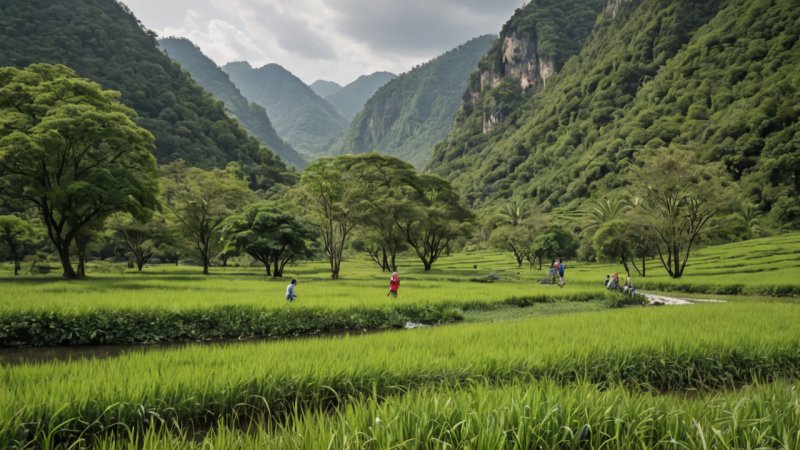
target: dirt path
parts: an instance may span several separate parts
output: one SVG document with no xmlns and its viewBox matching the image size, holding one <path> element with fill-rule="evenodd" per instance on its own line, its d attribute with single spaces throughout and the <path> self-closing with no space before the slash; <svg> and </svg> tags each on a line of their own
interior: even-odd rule
<svg viewBox="0 0 800 450">
<path fill-rule="evenodd" d="M 714 299 L 689 299 L 674 297 L 659 295 L 656 294 L 640 293 L 645 296 L 651 305 L 665 305 L 670 306 L 689 305 L 697 303 L 723 303 L 726 301 Z"/>
</svg>

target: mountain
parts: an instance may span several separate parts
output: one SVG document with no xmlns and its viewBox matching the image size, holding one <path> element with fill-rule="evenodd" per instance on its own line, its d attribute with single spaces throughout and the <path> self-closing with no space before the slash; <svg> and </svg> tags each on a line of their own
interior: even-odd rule
<svg viewBox="0 0 800 450">
<path fill-rule="evenodd" d="M 138 123 L 156 136 L 156 157 L 159 163 L 166 163 L 180 158 L 193 165 L 205 168 L 222 167 L 231 162 L 238 161 L 250 177 L 251 186 L 267 187 L 276 182 L 289 182 L 296 178 L 274 154 L 262 146 L 226 114 L 224 107 L 193 81 L 190 76 L 158 49 L 155 35 L 144 28 L 125 6 L 113 0 L 16 0 L 3 2 L 0 8 L 0 65 L 23 67 L 33 63 L 57 63 L 69 66 L 82 76 L 100 83 L 104 88 L 120 91 L 122 101 L 137 111 L 140 117 Z"/>
<path fill-rule="evenodd" d="M 159 47 L 171 58 L 178 63 L 205 89 L 225 104 L 226 109 L 238 119 L 240 124 L 262 143 L 276 153 L 285 162 L 302 169 L 305 165 L 305 160 L 288 144 L 279 137 L 273 127 L 264 109 L 256 104 L 248 102 L 230 80 L 227 74 L 211 60 L 203 54 L 201 50 L 187 39 L 170 37 L 158 40 Z"/>
<path fill-rule="evenodd" d="M 459 107 L 471 73 L 477 68 L 477 64 L 489 49 L 496 37 L 487 35 L 472 40 L 394 79 L 382 87 L 367 102 L 363 110 L 356 115 L 336 152 L 342 153 L 357 153 L 375 151 L 392 155 L 409 162 L 420 168 L 427 162 L 436 143 L 446 137 L 453 125 L 454 116 Z"/>
<path fill-rule="evenodd" d="M 334 94 L 343 88 L 337 83 L 332 81 L 322 80 L 317 80 L 309 86 L 314 92 L 316 94 L 323 99 L 329 96 Z"/>
<path fill-rule="evenodd" d="M 374 74 L 361 76 L 356 80 L 342 88 L 338 91 L 328 96 L 323 97 L 336 108 L 338 112 L 346 118 L 350 120 L 359 112 L 361 111 L 368 99 L 372 97 L 378 89 L 397 77 L 393 74 L 388 72 L 375 72 Z"/>
<path fill-rule="evenodd" d="M 534 0 L 518 11 L 503 29 L 500 39 L 474 73 L 454 130 L 436 149 L 428 169 L 451 180 L 475 206 L 510 198 L 528 199 L 546 211 L 559 206 L 576 207 L 588 197 L 600 197 L 625 184 L 621 175 L 643 149 L 664 149 L 677 145 L 694 150 L 702 161 L 721 161 L 757 211 L 788 227 L 800 227 L 800 18 L 800 10 L 794 2 L 761 0 L 640 0 L 578 1 Z"/>
<path fill-rule="evenodd" d="M 342 134 L 348 123 L 330 104 L 318 96 L 298 78 L 278 64 L 271 64 L 255 69 L 246 62 L 234 62 L 224 65 L 223 69 L 246 98 L 265 108 L 279 136 L 285 140 L 304 155 L 312 157 L 326 153 Z"/>
</svg>

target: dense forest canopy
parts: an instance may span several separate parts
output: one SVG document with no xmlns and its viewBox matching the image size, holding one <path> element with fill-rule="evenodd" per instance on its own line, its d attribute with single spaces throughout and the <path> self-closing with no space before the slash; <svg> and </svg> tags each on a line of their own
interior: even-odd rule
<svg viewBox="0 0 800 450">
<path fill-rule="evenodd" d="M 220 167 L 237 160 L 251 174 L 251 185 L 265 188 L 280 182 L 292 182 L 296 176 L 286 172 L 286 167 L 277 157 L 251 137 L 226 112 L 221 102 L 215 100 L 189 77 L 185 72 L 158 49 L 154 34 L 146 30 L 122 4 L 112 0 L 13 0 L 0 3 L 0 27 L 3 37 L 0 41 L 0 66 L 25 67 L 33 63 L 57 63 L 66 65 L 82 76 L 98 82 L 104 88 L 122 92 L 121 101 L 134 109 L 139 115 L 138 124 L 150 131 L 157 138 L 155 155 L 160 164 L 182 158 L 191 164 L 205 168 Z"/>
<path fill-rule="evenodd" d="M 575 48 L 574 42 L 555 40 L 567 49 L 581 48 L 542 87 L 523 93 L 507 83 L 479 93 L 476 100 L 465 104 L 454 131 L 437 147 L 429 169 L 449 178 L 464 192 L 472 206 L 486 205 L 493 200 L 512 197 L 531 199 L 544 210 L 565 206 L 573 208 L 587 198 L 602 197 L 625 184 L 622 174 L 642 149 L 663 148 L 676 143 L 693 149 L 703 162 L 721 161 L 746 194 L 743 203 L 753 203 L 759 215 L 768 215 L 775 223 L 797 228 L 800 224 L 800 107 L 800 66 L 800 10 L 793 1 L 692 0 L 635 0 L 610 3 L 596 18 L 591 34 Z M 509 22 L 500 41 L 523 25 L 526 17 L 551 2 L 532 1 Z M 491 102 L 500 97 L 509 107 L 501 122 L 488 130 L 484 119 L 497 106 Z M 495 68 L 498 56 L 494 49 L 481 64 L 485 71 Z M 573 1 L 551 10 L 557 15 L 587 1 Z M 546 49 L 550 45 L 539 31 L 532 39 Z M 505 99 L 497 92 L 505 86 Z"/>
</svg>

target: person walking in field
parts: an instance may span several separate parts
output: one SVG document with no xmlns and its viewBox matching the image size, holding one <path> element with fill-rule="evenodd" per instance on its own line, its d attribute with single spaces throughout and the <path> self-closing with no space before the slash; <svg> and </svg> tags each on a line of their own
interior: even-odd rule
<svg viewBox="0 0 800 450">
<path fill-rule="evenodd" d="M 387 293 L 387 297 L 391 295 L 393 298 L 397 298 L 399 286 L 400 282 L 398 272 L 393 272 L 393 273 L 390 279 L 389 290 Z"/>
<path fill-rule="evenodd" d="M 558 270 L 559 282 L 559 286 L 562 287 L 564 286 L 565 282 L 564 278 L 565 266 L 561 257 L 559 257 L 558 260 Z"/>
<path fill-rule="evenodd" d="M 286 290 L 286 300 L 291 303 L 292 302 L 297 298 L 296 291 L 295 293 L 295 288 L 297 283 L 296 279 L 292 279 Z"/>
</svg>

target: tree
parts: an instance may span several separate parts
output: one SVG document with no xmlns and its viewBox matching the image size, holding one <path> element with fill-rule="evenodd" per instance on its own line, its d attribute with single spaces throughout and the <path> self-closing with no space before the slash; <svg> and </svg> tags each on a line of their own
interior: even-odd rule
<svg viewBox="0 0 800 450">
<path fill-rule="evenodd" d="M 157 203 L 158 186 L 152 134 L 136 125 L 136 114 L 119 102 L 120 93 L 104 90 L 97 84 L 79 77 L 69 68 L 59 65 L 35 64 L 25 69 L 7 68 L 0 69 L 0 190 L 9 197 L 36 207 L 46 228 L 48 237 L 58 253 L 65 278 L 78 278 L 70 260 L 70 247 L 83 228 L 118 211 L 125 211 L 138 216 L 145 216 Z"/>
<path fill-rule="evenodd" d="M 538 258 L 539 262 L 539 269 L 541 269 L 543 259 L 553 260 L 557 257 L 570 257 L 575 256 L 578 246 L 578 242 L 574 234 L 565 227 L 561 225 L 551 225 L 545 229 L 536 238 L 533 243 L 532 254 L 532 258 Z"/>
<path fill-rule="evenodd" d="M 309 165 L 303 173 L 297 191 L 305 207 L 306 212 L 321 237 L 323 249 L 328 257 L 331 271 L 331 278 L 335 280 L 339 278 L 344 250 L 348 239 L 369 209 L 369 204 L 364 201 L 361 184 L 361 174 L 351 169 L 353 160 L 357 156 L 346 155 L 335 158 L 323 158 Z"/>
<path fill-rule="evenodd" d="M 694 153 L 680 148 L 672 147 L 658 151 L 650 151 L 639 155 L 640 166 L 632 168 L 631 172 L 634 184 L 643 194 L 642 211 L 657 237 L 656 248 L 661 263 L 672 278 L 680 278 L 683 274 L 693 245 L 697 242 L 710 220 L 729 207 L 731 202 L 728 176 L 724 172 L 722 165 L 717 163 L 704 165 L 697 163 Z"/>
<path fill-rule="evenodd" d="M 420 175 L 415 182 L 415 194 L 405 199 L 403 203 L 398 205 L 393 214 L 395 221 L 405 235 L 408 242 L 422 262 L 425 271 L 429 271 L 434 263 L 449 247 L 451 241 L 465 234 L 471 225 L 474 216 L 463 204 L 459 195 L 447 181 L 437 176 L 429 175 Z"/>
<path fill-rule="evenodd" d="M 310 244 L 313 239 L 313 230 L 289 212 L 287 208 L 272 204 L 261 203 L 248 206 L 240 213 L 228 217 L 223 223 L 220 228 L 223 239 L 225 251 L 246 253 L 262 263 L 265 267 L 266 273 L 274 277 L 282 277 L 284 268 L 287 263 L 296 258 L 308 257 L 312 254 Z"/>
<path fill-rule="evenodd" d="M 142 272 L 143 267 L 158 253 L 160 248 L 170 243 L 170 237 L 167 225 L 164 217 L 158 214 L 149 220 L 145 221 L 137 219 L 127 214 L 119 214 L 110 218 L 107 225 L 112 231 L 112 238 L 120 243 L 133 260 L 138 272 Z"/>
<path fill-rule="evenodd" d="M 406 197 L 415 195 L 414 184 L 417 178 L 416 170 L 410 164 L 390 156 L 373 153 L 365 153 L 352 156 L 347 161 L 349 171 L 360 174 L 360 180 L 357 186 L 355 196 L 360 197 L 365 209 L 358 224 L 360 229 L 353 247 L 366 252 L 384 271 L 397 270 L 396 255 L 408 246 L 405 236 L 394 220 L 395 213 Z"/>
<path fill-rule="evenodd" d="M 630 273 L 628 262 L 634 253 L 633 246 L 633 242 L 631 238 L 631 228 L 627 222 L 619 219 L 614 219 L 603 224 L 597 228 L 593 238 L 593 246 L 599 258 L 612 259 L 618 260 L 623 266 L 626 273 Z"/>
<path fill-rule="evenodd" d="M 21 267 L 21 263 L 25 256 L 31 253 L 35 250 L 37 244 L 40 240 L 36 234 L 33 225 L 15 215 L 0 215 L 0 251 L 0 255 L 9 256 L 13 264 L 14 276 L 18 275 Z"/>
<path fill-rule="evenodd" d="M 631 209 L 632 205 L 631 201 L 625 197 L 611 197 L 613 198 L 598 199 L 592 200 L 584 213 L 584 225 L 582 230 L 583 236 L 593 236 L 599 227 L 605 223 L 614 220 L 620 219 Z"/>
<path fill-rule="evenodd" d="M 504 250 L 511 250 L 519 267 L 521 267 L 523 262 L 530 259 L 535 235 L 535 229 L 531 226 L 522 225 L 516 226 L 506 225 L 502 225 L 491 232 L 491 243 L 497 248 Z"/>
<path fill-rule="evenodd" d="M 177 161 L 163 168 L 162 184 L 164 188 L 165 207 L 173 214 L 180 226 L 181 231 L 197 252 L 203 266 L 203 273 L 208 274 L 218 236 L 218 230 L 224 219 L 253 198 L 253 192 L 249 189 L 246 181 L 239 176 L 236 165 L 230 165 L 225 169 L 215 169 L 208 171 L 193 167 L 188 167 L 184 161 Z"/>
</svg>

